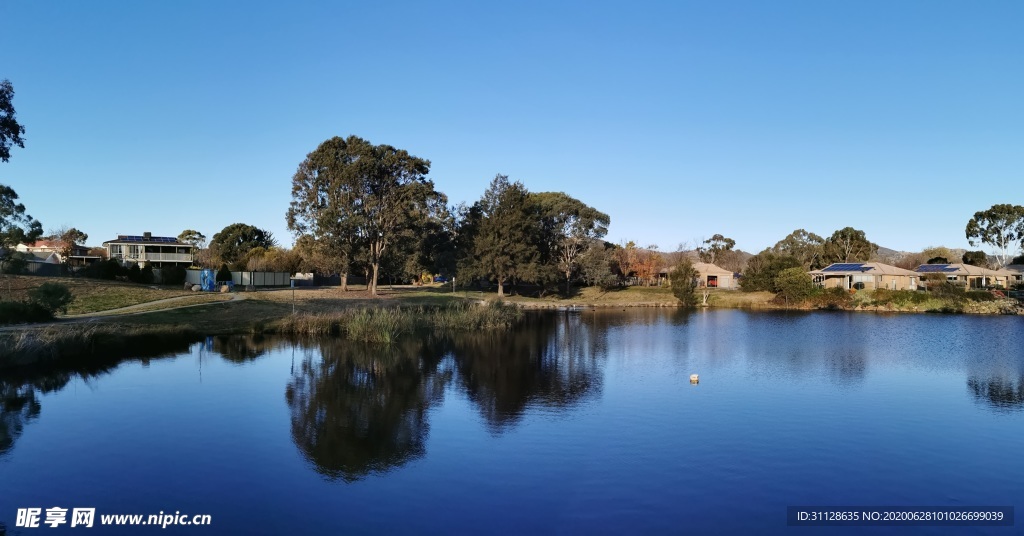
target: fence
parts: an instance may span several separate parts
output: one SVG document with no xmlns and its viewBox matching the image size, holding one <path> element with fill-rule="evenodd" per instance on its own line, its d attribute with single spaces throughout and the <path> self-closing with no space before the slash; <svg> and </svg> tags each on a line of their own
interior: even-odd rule
<svg viewBox="0 0 1024 536">
<path fill-rule="evenodd" d="M 290 285 L 291 274 L 283 272 L 247 272 L 231 272 L 233 285 L 238 286 L 273 287 L 285 287 Z M 186 270 L 186 281 L 191 284 L 196 285 L 201 284 L 201 270 Z"/>
</svg>

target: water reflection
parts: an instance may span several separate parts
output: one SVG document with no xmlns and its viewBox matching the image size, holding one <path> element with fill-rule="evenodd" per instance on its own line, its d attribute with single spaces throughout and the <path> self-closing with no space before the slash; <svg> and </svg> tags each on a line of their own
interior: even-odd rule
<svg viewBox="0 0 1024 536">
<path fill-rule="evenodd" d="M 439 366 L 443 353 L 437 342 L 412 340 L 391 346 L 359 344 L 337 339 L 324 339 L 308 348 L 287 386 L 285 396 L 291 415 L 292 437 L 297 447 L 319 472 L 329 478 L 353 481 L 372 473 L 382 473 L 422 456 L 428 431 L 427 410 L 442 399 L 445 387 L 453 376 L 451 371 Z"/>
<path fill-rule="evenodd" d="M 1001 376 L 993 376 L 985 378 L 971 377 L 967 380 L 968 389 L 978 402 L 986 403 L 998 410 L 1017 410 L 1024 409 L 1024 375 L 1016 378 Z"/>
<path fill-rule="evenodd" d="M 537 315 L 529 325 L 513 332 L 469 334 L 456 337 L 452 343 L 461 385 L 469 397 L 477 406 L 492 432 L 499 433 L 518 422 L 528 407 L 537 406 L 564 410 L 591 396 L 599 396 L 602 378 L 600 363 L 594 356 L 602 354 L 604 330 L 580 315 L 561 315 L 560 319 Z"/>
<path fill-rule="evenodd" d="M 17 386 L 3 383 L 0 387 L 0 456 L 4 455 L 13 448 L 15 440 L 21 435 L 25 425 L 39 416 L 41 408 L 36 396 L 36 389 L 30 386 Z"/>
</svg>

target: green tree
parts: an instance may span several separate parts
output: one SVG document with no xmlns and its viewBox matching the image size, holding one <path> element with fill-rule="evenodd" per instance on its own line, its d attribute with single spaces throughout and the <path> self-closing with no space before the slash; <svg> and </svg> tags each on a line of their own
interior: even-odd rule
<svg viewBox="0 0 1024 536">
<path fill-rule="evenodd" d="M 794 303 L 799 303 L 811 296 L 814 291 L 814 286 L 811 276 L 801 267 L 795 267 L 786 269 L 781 271 L 776 278 L 775 286 L 778 288 L 778 296 L 783 298 L 787 304 Z"/>
<path fill-rule="evenodd" d="M 206 245 L 207 237 L 200 232 L 192 229 L 188 229 L 183 231 L 177 236 L 177 240 L 182 243 L 191 245 L 194 251 L 201 249 Z"/>
<path fill-rule="evenodd" d="M 714 264 L 719 256 L 725 252 L 732 251 L 735 245 L 735 240 L 726 237 L 720 234 L 715 234 L 710 238 L 703 241 L 703 244 L 697 247 L 698 254 L 702 262 Z"/>
<path fill-rule="evenodd" d="M 498 296 L 504 296 L 504 285 L 515 279 L 528 279 L 536 274 L 539 260 L 537 241 L 540 231 L 534 205 L 526 188 L 519 182 L 509 182 L 508 177 L 500 174 L 494 178 L 478 204 L 480 218 L 473 241 L 471 271 L 472 275 L 495 278 L 498 285 Z"/>
<path fill-rule="evenodd" d="M 20 243 L 33 242 L 42 235 L 42 227 L 39 222 L 26 213 L 24 205 L 17 202 L 18 196 L 13 189 L 5 185 L 0 185 L 0 249 L 9 254 L 13 247 Z"/>
<path fill-rule="evenodd" d="M 949 260 L 946 257 L 939 256 L 930 258 L 926 262 L 926 264 L 950 264 Z"/>
<path fill-rule="evenodd" d="M 848 227 L 835 231 L 831 237 L 824 242 L 824 258 L 825 264 L 834 263 L 867 262 L 879 247 L 867 239 L 864 232 L 851 227 Z"/>
<path fill-rule="evenodd" d="M 580 257 L 580 272 L 585 283 L 589 285 L 595 285 L 605 289 L 613 287 L 617 282 L 617 278 L 611 268 L 614 258 L 611 251 L 615 248 L 613 244 L 599 240 L 592 240 Z"/>
<path fill-rule="evenodd" d="M 776 279 L 779 273 L 787 268 L 801 267 L 802 263 L 794 256 L 776 253 L 769 248 L 748 259 L 747 265 L 740 280 L 741 289 L 748 292 L 757 291 L 779 292 L 776 286 Z"/>
<path fill-rule="evenodd" d="M 604 237 L 607 233 L 610 222 L 609 216 L 562 192 L 545 192 L 531 195 L 538 206 L 541 216 L 543 238 L 551 255 L 551 260 L 564 277 L 565 293 L 569 294 L 573 276 L 579 271 L 581 257 L 591 243 Z"/>
<path fill-rule="evenodd" d="M 85 243 L 89 238 L 87 234 L 75 228 L 65 226 L 51 232 L 51 239 L 59 244 L 59 254 L 63 263 L 68 264 L 73 253 L 76 245 Z"/>
<path fill-rule="evenodd" d="M 698 300 L 696 290 L 698 286 L 700 276 L 689 259 L 684 259 L 671 271 L 670 276 L 672 293 L 679 301 L 682 306 L 687 307 L 696 307 Z"/>
<path fill-rule="evenodd" d="M 403 237 L 428 217 L 428 213 L 445 204 L 445 197 L 434 189 L 433 182 L 426 178 L 430 162 L 388 145 L 374 145 L 354 135 L 344 139 L 337 137 L 325 141 L 300 164 L 292 182 L 292 201 L 286 216 L 289 228 L 297 233 L 311 236 L 313 241 L 323 243 L 322 251 L 345 256 L 344 265 L 350 266 L 356 257 L 363 257 L 372 273 L 369 279 L 369 289 L 374 296 L 381 262 L 395 244 L 403 241 Z M 364 255 L 356 255 L 356 250 L 362 248 Z"/>
<path fill-rule="evenodd" d="M 797 229 L 775 244 L 771 250 L 775 253 L 782 256 L 790 256 L 798 260 L 806 269 L 818 269 L 824 266 L 823 256 L 825 239 L 820 236 L 802 229 Z"/>
<path fill-rule="evenodd" d="M 25 128 L 17 122 L 15 110 L 13 106 L 14 89 L 10 81 L 5 79 L 0 84 L 0 161 L 5 162 L 9 161 L 11 146 L 17 146 L 24 149 L 24 141 L 21 136 L 25 133 Z"/>
<path fill-rule="evenodd" d="M 277 244 L 271 232 L 244 223 L 235 223 L 227 226 L 222 230 L 214 235 L 210 243 L 210 248 L 214 250 L 223 262 L 233 264 L 240 262 L 250 250 L 258 247 L 267 248 L 273 247 Z"/>
<path fill-rule="evenodd" d="M 980 211 L 975 213 L 966 226 L 966 237 L 972 246 L 977 246 L 980 242 L 989 245 L 999 250 L 996 256 L 1000 267 L 1005 266 L 1012 256 L 1011 252 L 1024 238 L 1024 206 L 1005 204 L 997 204 L 985 211 Z"/>
</svg>

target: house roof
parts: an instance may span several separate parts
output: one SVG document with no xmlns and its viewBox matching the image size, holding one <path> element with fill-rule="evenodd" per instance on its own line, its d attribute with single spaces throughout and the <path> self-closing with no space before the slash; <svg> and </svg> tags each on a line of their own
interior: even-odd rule
<svg viewBox="0 0 1024 536">
<path fill-rule="evenodd" d="M 980 276 L 1013 275 L 1016 273 L 1006 269 L 996 270 L 960 263 L 958 264 L 928 264 L 920 265 L 915 271 L 919 273 L 944 273 L 949 275 L 962 276 Z"/>
<path fill-rule="evenodd" d="M 883 263 L 875 262 L 865 262 L 863 263 L 835 263 L 819 270 L 811 271 L 810 274 L 821 275 L 863 275 L 861 274 L 876 275 L 907 276 L 918 276 L 919 274 L 912 271 Z"/>
<path fill-rule="evenodd" d="M 1003 270 L 1011 272 L 1017 275 L 1024 273 L 1024 264 L 1011 264 L 1003 267 Z"/>
<path fill-rule="evenodd" d="M 54 240 L 46 239 L 40 239 L 30 243 L 21 244 L 27 248 L 50 248 L 59 249 L 63 246 L 62 242 Z"/>
<path fill-rule="evenodd" d="M 732 271 L 724 269 L 716 265 L 709 263 L 697 262 L 693 264 L 693 268 L 702 274 L 719 275 L 724 276 L 726 275 L 731 276 L 735 275 Z"/>
<path fill-rule="evenodd" d="M 154 245 L 177 246 L 190 247 L 192 245 L 180 242 L 177 238 L 171 237 L 166 237 L 134 235 L 119 235 L 116 239 L 103 242 L 104 246 L 108 244 L 149 244 Z"/>
</svg>

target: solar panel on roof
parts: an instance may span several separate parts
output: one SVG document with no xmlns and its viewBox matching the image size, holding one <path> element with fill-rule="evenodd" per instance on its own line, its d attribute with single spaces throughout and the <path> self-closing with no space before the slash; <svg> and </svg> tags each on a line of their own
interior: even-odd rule
<svg viewBox="0 0 1024 536">
<path fill-rule="evenodd" d="M 955 272 L 957 269 L 947 264 L 928 264 L 922 265 L 915 270 L 920 273 L 946 273 Z"/>
<path fill-rule="evenodd" d="M 863 269 L 864 263 L 837 263 L 827 267 L 822 270 L 824 272 L 831 272 L 854 271 L 862 271 Z"/>
</svg>

